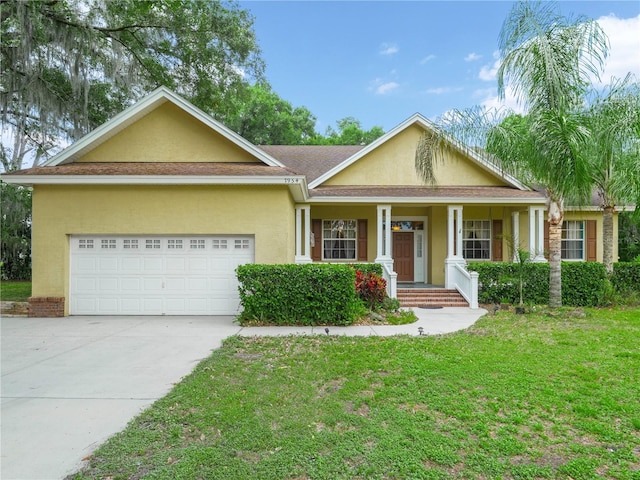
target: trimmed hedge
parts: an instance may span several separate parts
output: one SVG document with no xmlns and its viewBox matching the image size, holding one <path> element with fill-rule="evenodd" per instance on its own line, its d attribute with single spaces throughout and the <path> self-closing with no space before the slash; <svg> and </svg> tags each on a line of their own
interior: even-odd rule
<svg viewBox="0 0 640 480">
<path fill-rule="evenodd" d="M 478 299 L 480 303 L 499 303 L 503 302 L 517 304 L 519 303 L 518 263 L 493 262 L 471 262 L 467 265 L 468 270 L 479 272 L 479 292 Z M 549 293 L 549 270 L 547 264 L 525 263 L 524 267 L 523 299 L 525 303 L 534 304 L 543 304 L 548 303 Z"/>
<path fill-rule="evenodd" d="M 606 285 L 606 271 L 603 264 L 595 262 L 562 262 L 562 301 L 565 306 L 598 306 L 603 304 Z M 493 303 L 508 302 L 516 305 L 519 301 L 518 264 L 498 262 L 475 262 L 468 264 L 468 269 L 478 272 L 480 285 L 479 292 L 479 303 Z M 524 267 L 523 301 L 528 304 L 547 305 L 549 297 L 549 263 L 526 263 Z"/>
<path fill-rule="evenodd" d="M 240 316 L 240 321 L 255 320 L 276 325 L 348 325 L 354 322 L 361 305 L 355 291 L 355 269 L 345 264 L 302 264 L 268 265 L 249 264 L 240 266 L 236 270 L 239 283 L 240 302 L 244 310 Z"/>
<path fill-rule="evenodd" d="M 573 306 L 599 306 L 604 304 L 607 275 L 604 264 L 596 262 L 563 262 L 562 267 L 562 301 L 564 305 Z"/>
<path fill-rule="evenodd" d="M 372 273 L 381 276 L 383 275 L 383 269 L 381 264 L 377 263 L 356 263 L 352 264 L 347 264 L 355 270 L 360 271 L 364 274 L 370 274 Z"/>
<path fill-rule="evenodd" d="M 621 262 L 613 264 L 613 273 L 610 279 L 613 286 L 617 293 L 623 295 L 627 295 L 635 293 L 640 294 L 640 263 L 636 262 Z"/>
</svg>

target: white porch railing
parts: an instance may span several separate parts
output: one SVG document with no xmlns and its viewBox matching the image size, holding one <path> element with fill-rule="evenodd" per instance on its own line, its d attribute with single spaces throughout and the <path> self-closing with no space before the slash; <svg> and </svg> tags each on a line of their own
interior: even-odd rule
<svg viewBox="0 0 640 480">
<path fill-rule="evenodd" d="M 446 261 L 447 275 L 446 288 L 454 288 L 466 299 L 471 309 L 478 309 L 478 272 L 469 272 L 463 263 L 455 261 Z"/>
<path fill-rule="evenodd" d="M 387 295 L 391 298 L 397 298 L 397 272 L 393 271 L 391 266 L 387 263 L 381 262 L 382 268 L 383 277 L 386 281 L 386 287 Z"/>
</svg>

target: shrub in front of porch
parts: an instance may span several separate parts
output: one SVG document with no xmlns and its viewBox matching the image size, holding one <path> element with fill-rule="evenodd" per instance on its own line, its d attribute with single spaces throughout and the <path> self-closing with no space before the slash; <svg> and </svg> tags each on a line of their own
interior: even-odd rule
<svg viewBox="0 0 640 480">
<path fill-rule="evenodd" d="M 603 264 L 596 262 L 562 262 L 562 303 L 567 306 L 599 306 L 604 304 L 606 285 L 606 271 Z M 479 272 L 479 303 L 491 304 L 503 302 L 517 303 L 519 296 L 519 286 L 516 280 L 518 264 L 501 262 L 472 262 L 467 265 L 469 270 Z M 549 263 L 529 263 L 524 265 L 524 302 L 528 304 L 544 305 L 548 303 L 549 295 Z"/>
<path fill-rule="evenodd" d="M 236 271 L 239 283 L 240 302 L 244 310 L 238 318 L 241 323 L 255 321 L 266 324 L 279 325 L 350 325 L 357 319 L 363 308 L 355 292 L 355 270 L 344 264 L 305 264 L 267 265 L 249 264 L 238 267 Z"/>
<path fill-rule="evenodd" d="M 378 263 L 358 263 L 356 264 L 349 264 L 350 267 L 357 271 L 361 271 L 364 274 L 371 274 L 369 273 L 375 274 L 379 276 L 383 275 L 382 265 Z"/>
<path fill-rule="evenodd" d="M 359 297 L 367 306 L 372 311 L 376 311 L 382 307 L 387 296 L 386 289 L 386 281 L 378 274 L 370 272 L 371 273 L 365 273 L 360 270 L 356 270 L 356 275 L 355 284 L 356 292 Z"/>
</svg>

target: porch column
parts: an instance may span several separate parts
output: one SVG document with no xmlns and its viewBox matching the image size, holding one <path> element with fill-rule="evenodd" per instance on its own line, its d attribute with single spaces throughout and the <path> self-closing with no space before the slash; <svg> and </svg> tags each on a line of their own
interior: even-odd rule
<svg viewBox="0 0 640 480">
<path fill-rule="evenodd" d="M 391 206 L 387 205 L 377 205 L 377 250 L 376 263 L 392 263 L 391 248 Z"/>
<path fill-rule="evenodd" d="M 295 224 L 296 228 L 295 239 L 295 263 L 311 263 L 312 261 L 310 254 L 311 250 L 310 239 L 310 205 L 300 205 L 295 207 L 296 215 L 296 220 Z"/>
<path fill-rule="evenodd" d="M 546 262 L 544 255 L 544 207 L 529 207 L 529 248 L 531 261 L 536 262 Z"/>
<path fill-rule="evenodd" d="M 457 265 L 465 266 L 466 264 L 463 254 L 462 224 L 463 222 L 463 207 L 458 205 L 448 205 L 447 235 L 447 256 L 445 260 L 445 288 L 455 288 L 455 270 Z"/>
<path fill-rule="evenodd" d="M 512 229 L 513 243 L 512 262 L 518 262 L 518 251 L 521 247 L 520 248 L 519 230 L 520 226 L 519 225 L 520 212 L 512 212 Z"/>
<path fill-rule="evenodd" d="M 447 238 L 447 259 L 463 259 L 462 250 L 462 221 L 463 223 L 462 214 L 463 206 L 448 206 Z"/>
<path fill-rule="evenodd" d="M 391 252 L 391 205 L 377 205 L 377 253 L 375 263 L 381 264 L 383 268 L 383 276 L 387 282 L 387 294 L 392 298 L 397 298 L 397 274 L 393 269 L 393 260 Z"/>
</svg>

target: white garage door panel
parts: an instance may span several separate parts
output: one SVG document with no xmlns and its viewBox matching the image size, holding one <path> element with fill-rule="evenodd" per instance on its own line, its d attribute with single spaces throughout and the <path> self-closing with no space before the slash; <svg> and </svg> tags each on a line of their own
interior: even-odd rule
<svg viewBox="0 0 640 480">
<path fill-rule="evenodd" d="M 239 300 L 235 270 L 238 265 L 254 262 L 254 241 L 252 237 L 238 236 L 185 237 L 165 236 L 85 236 L 73 235 L 71 240 L 70 291 L 70 313 L 78 315 L 226 315 L 238 313 Z"/>
<path fill-rule="evenodd" d="M 162 258 L 157 256 L 152 257 L 144 258 L 143 273 L 147 273 L 160 272 L 162 271 L 163 265 Z"/>
<path fill-rule="evenodd" d="M 122 272 L 128 272 L 137 273 L 141 271 L 143 264 L 143 259 L 136 257 L 127 256 L 120 259 L 120 267 Z"/>
<path fill-rule="evenodd" d="M 78 272 L 86 272 L 93 273 L 96 269 L 96 258 L 92 256 L 88 256 L 86 257 L 82 257 L 78 258 L 76 267 Z"/>
<path fill-rule="evenodd" d="M 119 309 L 119 303 L 117 298 L 102 297 L 98 299 L 98 309 L 106 314 L 117 314 Z"/>
<path fill-rule="evenodd" d="M 140 278 L 136 277 L 122 277 L 121 280 L 122 290 L 130 293 L 135 293 L 137 294 L 142 291 L 142 283 Z"/>
<path fill-rule="evenodd" d="M 142 305 L 140 299 L 134 298 L 122 298 L 121 301 L 121 308 L 123 313 L 130 314 L 140 314 L 142 311 Z"/>
</svg>

